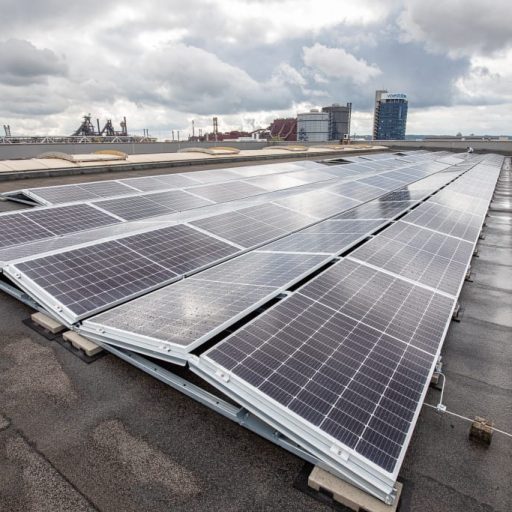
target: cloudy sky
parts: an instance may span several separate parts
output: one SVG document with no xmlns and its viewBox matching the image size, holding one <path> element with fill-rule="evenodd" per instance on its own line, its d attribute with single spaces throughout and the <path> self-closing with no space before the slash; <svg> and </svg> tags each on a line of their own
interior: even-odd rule
<svg viewBox="0 0 512 512">
<path fill-rule="evenodd" d="M 149 127 L 151 133 L 167 139 L 173 129 L 188 135 L 192 120 L 202 129 L 211 129 L 211 116 L 218 115 L 221 130 L 267 126 L 274 117 L 290 116 L 313 107 L 350 101 L 354 104 L 353 131 L 359 134 L 370 134 L 374 91 L 379 88 L 408 94 L 410 105 L 407 133 L 464 133 L 509 134 L 512 109 L 512 3 L 508 0 L 445 0 L 436 3 L 425 0 L 134 0 L 88 0 L 83 2 L 64 0 L 0 0 L 0 124 L 10 124 L 14 134 L 66 134 L 75 130 L 84 112 L 103 119 L 111 117 L 115 124 L 126 114 L 131 132 Z"/>
</svg>

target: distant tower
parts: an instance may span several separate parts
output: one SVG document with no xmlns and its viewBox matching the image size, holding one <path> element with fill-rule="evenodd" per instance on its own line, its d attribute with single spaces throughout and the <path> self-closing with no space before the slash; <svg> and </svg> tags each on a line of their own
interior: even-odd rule
<svg viewBox="0 0 512 512">
<path fill-rule="evenodd" d="M 126 136 L 128 136 L 127 124 L 126 117 L 123 117 L 123 122 L 122 120 L 120 124 L 121 126 L 121 135 Z"/>
<path fill-rule="evenodd" d="M 213 117 L 213 132 L 215 141 L 217 141 L 218 135 L 218 119 L 217 117 Z"/>
<path fill-rule="evenodd" d="M 3 125 L 4 130 L 6 138 L 7 137 L 11 137 L 11 132 L 10 125 Z"/>
<path fill-rule="evenodd" d="M 408 107 L 408 102 L 406 94 L 400 93 L 389 93 L 383 90 L 377 90 L 375 96 L 375 109 L 374 113 L 373 140 L 404 140 L 405 138 Z"/>
</svg>

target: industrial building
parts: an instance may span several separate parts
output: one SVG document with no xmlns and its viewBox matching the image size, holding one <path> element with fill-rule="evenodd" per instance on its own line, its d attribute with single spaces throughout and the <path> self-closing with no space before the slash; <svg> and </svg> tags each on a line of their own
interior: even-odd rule
<svg viewBox="0 0 512 512">
<path fill-rule="evenodd" d="M 405 138 L 408 107 L 408 102 L 406 94 L 400 93 L 389 93 L 385 90 L 377 90 L 375 96 L 374 122 L 373 129 L 373 140 L 404 140 Z"/>
<path fill-rule="evenodd" d="M 305 113 L 299 113 L 297 119 L 297 141 L 308 142 L 323 142 L 334 141 L 339 142 L 350 138 L 350 127 L 352 104 L 348 102 L 345 107 L 335 103 L 330 106 L 322 107 L 321 112 L 317 109 L 313 109 Z"/>
<path fill-rule="evenodd" d="M 350 125 L 351 119 L 352 103 L 348 103 L 344 106 L 336 104 L 322 108 L 322 112 L 326 112 L 329 113 L 329 141 L 338 141 L 345 140 L 350 138 Z"/>
<path fill-rule="evenodd" d="M 287 141 L 297 141 L 297 118 L 276 118 L 271 124 L 269 128 L 270 133 L 270 137 L 272 140 Z"/>
</svg>

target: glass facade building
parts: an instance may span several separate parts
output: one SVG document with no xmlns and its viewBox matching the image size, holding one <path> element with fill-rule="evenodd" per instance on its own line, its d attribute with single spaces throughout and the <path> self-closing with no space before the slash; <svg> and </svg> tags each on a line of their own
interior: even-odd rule
<svg viewBox="0 0 512 512">
<path fill-rule="evenodd" d="M 392 94 L 382 91 L 377 91 L 376 98 L 373 137 L 376 140 L 405 140 L 408 105 L 407 95 L 403 94 Z"/>
</svg>

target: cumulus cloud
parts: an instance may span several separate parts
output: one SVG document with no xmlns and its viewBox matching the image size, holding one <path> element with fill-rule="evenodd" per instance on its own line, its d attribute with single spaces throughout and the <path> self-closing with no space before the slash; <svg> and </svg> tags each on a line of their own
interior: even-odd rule
<svg viewBox="0 0 512 512">
<path fill-rule="evenodd" d="M 512 103 L 512 49 L 499 56 L 493 57 L 476 57 L 471 60 L 471 67 L 465 74 L 460 76 L 456 81 L 457 95 L 457 103 L 477 105 L 499 105 L 506 101 Z"/>
<path fill-rule="evenodd" d="M 363 84 L 382 73 L 380 69 L 375 65 L 371 65 L 362 59 L 358 59 L 353 55 L 340 48 L 330 48 L 318 43 L 310 47 L 303 48 L 303 57 L 305 65 L 310 67 L 328 77 L 340 78 L 352 81 L 359 84 Z"/>
<path fill-rule="evenodd" d="M 258 109 L 267 110 L 278 108 L 286 108 L 291 105 L 292 99 L 287 88 L 282 83 L 277 83 L 272 80 L 261 82 L 254 80 L 247 72 L 222 60 L 214 54 L 203 49 L 182 44 L 173 44 L 142 55 L 133 63 L 138 72 L 135 74 L 130 71 L 123 79 L 121 88 L 127 98 L 139 103 L 167 105 L 178 111 L 193 112 L 203 115 L 214 114 L 220 112 L 227 114 Z M 292 81 L 300 80 L 299 75 L 290 67 L 285 66 L 280 69 Z"/>
<path fill-rule="evenodd" d="M 49 76 L 61 76 L 65 74 L 67 70 L 65 62 L 61 59 L 52 51 L 46 48 L 39 49 L 27 40 L 9 39 L 5 41 L 0 41 L 0 83 L 12 85 L 24 85 L 31 83 L 46 81 Z"/>
<path fill-rule="evenodd" d="M 471 55 L 475 53 L 488 54 L 510 46 L 512 42 L 512 32 L 510 28 L 510 21 L 512 13 L 512 7 L 509 0 L 495 0 L 491 3 L 486 3 L 479 0 L 445 0 L 441 2 L 427 2 L 423 0 L 408 0 L 398 21 L 403 32 L 402 37 L 405 42 L 415 41 L 424 43 L 429 50 L 441 53 L 445 52 L 455 57 L 462 55 Z"/>
</svg>

